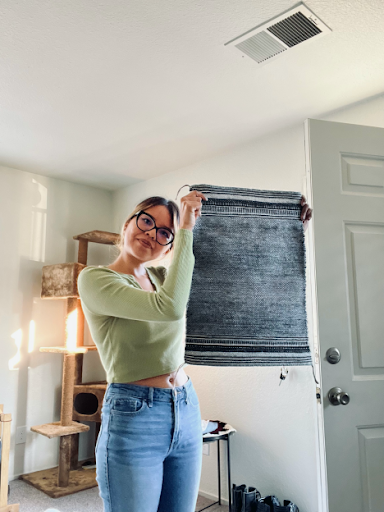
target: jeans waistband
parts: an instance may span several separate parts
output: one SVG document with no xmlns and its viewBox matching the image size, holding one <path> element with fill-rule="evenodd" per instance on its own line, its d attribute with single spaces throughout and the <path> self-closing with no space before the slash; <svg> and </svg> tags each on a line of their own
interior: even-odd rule
<svg viewBox="0 0 384 512">
<path fill-rule="evenodd" d="M 137 385 L 128 383 L 109 383 L 105 395 L 105 399 L 113 397 L 130 397 L 146 399 L 150 402 L 155 401 L 160 401 L 171 402 L 175 400 L 188 399 L 188 393 L 194 388 L 190 377 L 188 375 L 188 380 L 183 386 L 175 387 L 174 389 L 170 388 L 163 388 Z"/>
</svg>

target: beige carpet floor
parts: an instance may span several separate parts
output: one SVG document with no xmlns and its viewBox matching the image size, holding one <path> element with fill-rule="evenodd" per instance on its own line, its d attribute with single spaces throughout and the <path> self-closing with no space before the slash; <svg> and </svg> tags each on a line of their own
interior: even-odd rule
<svg viewBox="0 0 384 512">
<path fill-rule="evenodd" d="M 51 498 L 45 494 L 22 480 L 15 480 L 10 482 L 10 491 L 9 504 L 16 503 L 20 503 L 20 512 L 103 512 L 103 508 L 102 501 L 98 494 L 98 489 L 97 487 L 64 497 L 55 499 Z M 196 511 L 200 511 L 209 505 L 214 502 L 200 495 L 197 502 Z M 206 509 L 204 512 L 228 512 L 228 506 L 216 504 Z"/>
</svg>

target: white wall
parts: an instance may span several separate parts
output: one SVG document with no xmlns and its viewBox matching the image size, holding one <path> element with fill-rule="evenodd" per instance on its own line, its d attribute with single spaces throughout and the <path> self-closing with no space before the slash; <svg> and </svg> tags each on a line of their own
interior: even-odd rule
<svg viewBox="0 0 384 512">
<path fill-rule="evenodd" d="M 4 412 L 12 414 L 12 425 L 10 467 L 10 480 L 21 474 L 51 467 L 58 464 L 58 439 L 50 439 L 30 431 L 31 426 L 59 420 L 60 414 L 62 356 L 58 354 L 40 353 L 38 347 L 64 345 L 64 330 L 65 300 L 40 300 L 42 266 L 51 264 L 77 261 L 77 242 L 72 239 L 73 235 L 96 229 L 112 231 L 112 194 L 107 191 L 7 168 L 0 167 L 0 280 L 1 285 L 0 308 L 0 403 L 4 404 Z M 101 380 L 106 377 L 96 352 L 84 356 L 84 380 Z M 89 264 L 101 264 L 111 259 L 109 246 L 89 244 Z M 80 434 L 79 459 L 92 455 L 92 436 L 95 426 L 89 422 L 91 432 Z M 9 361 L 19 352 L 12 335 L 22 330 L 21 357 L 13 369 L 9 369 Z M 15 427 L 27 425 L 27 443 L 15 445 Z M 34 349 L 28 353 L 30 320 L 36 322 Z"/>
<path fill-rule="evenodd" d="M 185 369 L 192 379 L 200 400 L 203 419 L 220 419 L 233 425 L 238 431 L 232 438 L 232 481 L 237 484 L 255 485 L 263 495 L 273 493 L 281 500 L 290 499 L 296 503 L 303 512 L 320 512 L 319 484 L 315 386 L 311 367 L 291 367 L 286 381 L 279 387 L 279 368 L 244 367 L 245 368 L 190 366 Z M 300 123 L 262 138 L 222 155 L 123 189 L 114 193 L 115 217 L 114 230 L 119 230 L 126 217 L 138 202 L 152 195 L 161 195 L 174 200 L 181 185 L 205 183 L 216 185 L 265 189 L 306 191 L 306 179 L 304 139 L 304 124 Z M 320 119 L 384 127 L 384 95 L 323 115 Z M 216 457 L 216 448 L 211 445 L 210 456 L 204 456 L 200 491 L 205 495 L 217 496 Z M 310 343 L 313 344 L 311 308 L 308 282 L 307 292 Z M 186 186 L 179 192 L 178 200 L 190 191 Z M 226 497 L 226 480 L 224 471 L 222 485 Z M 225 454 L 223 450 L 221 459 L 225 464 Z"/>
<path fill-rule="evenodd" d="M 379 127 L 384 127 L 384 93 L 349 106 L 344 107 L 319 117 L 319 119 L 345 123 Z"/>
</svg>

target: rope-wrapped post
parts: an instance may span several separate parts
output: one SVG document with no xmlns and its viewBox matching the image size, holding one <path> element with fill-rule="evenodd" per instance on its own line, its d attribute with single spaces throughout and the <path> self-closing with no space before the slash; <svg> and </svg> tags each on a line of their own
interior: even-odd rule
<svg viewBox="0 0 384 512">
<path fill-rule="evenodd" d="M 73 408 L 74 383 L 75 373 L 75 364 L 76 366 L 75 354 L 65 354 L 64 357 L 63 367 L 62 386 L 61 409 L 61 426 L 69 426 L 72 424 Z"/>
<path fill-rule="evenodd" d="M 76 359 L 75 354 L 64 354 L 62 385 L 61 410 L 61 426 L 68 426 L 72 425 L 73 405 L 74 386 Z M 72 435 L 60 437 L 59 467 L 58 468 L 58 485 L 61 487 L 67 487 L 69 483 L 69 478 L 71 462 L 71 445 Z"/>
</svg>

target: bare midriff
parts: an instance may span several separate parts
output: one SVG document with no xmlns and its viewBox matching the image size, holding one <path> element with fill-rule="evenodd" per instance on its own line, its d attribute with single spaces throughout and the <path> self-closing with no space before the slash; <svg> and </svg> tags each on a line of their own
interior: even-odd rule
<svg viewBox="0 0 384 512">
<path fill-rule="evenodd" d="M 183 368 L 180 368 L 176 376 L 176 370 L 170 373 L 149 378 L 128 383 L 130 384 L 163 388 L 170 388 L 182 386 L 188 381 L 188 377 Z"/>
</svg>

